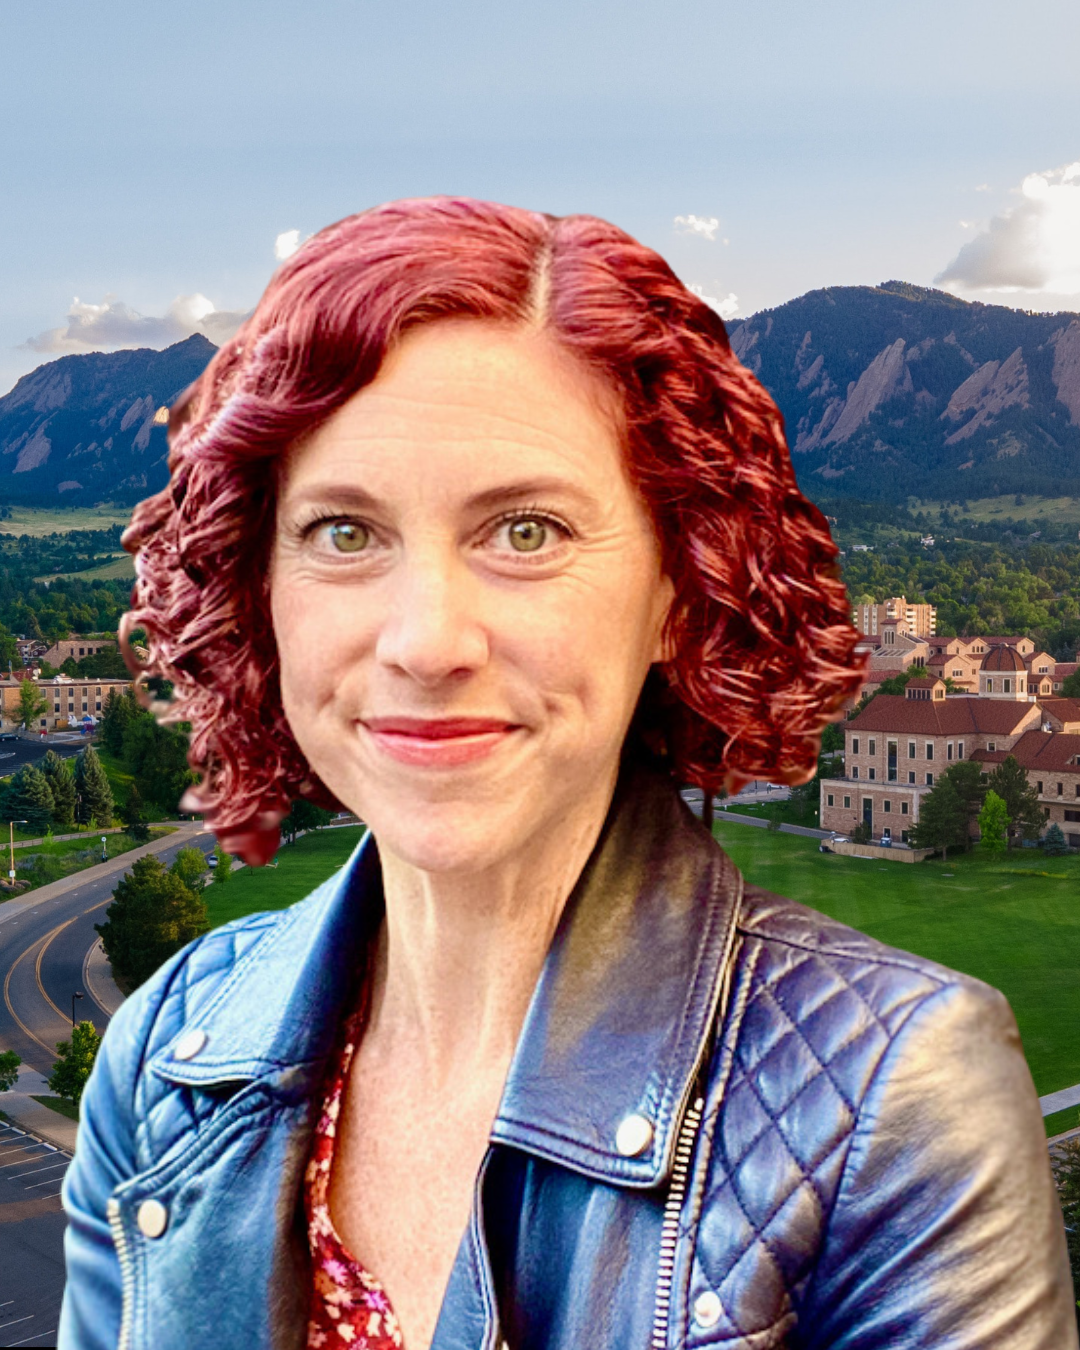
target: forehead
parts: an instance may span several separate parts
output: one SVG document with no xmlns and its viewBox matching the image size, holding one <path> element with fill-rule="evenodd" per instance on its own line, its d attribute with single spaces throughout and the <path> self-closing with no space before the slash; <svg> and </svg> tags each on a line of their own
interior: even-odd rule
<svg viewBox="0 0 1080 1350">
<path fill-rule="evenodd" d="M 281 461 L 281 486 L 285 497 L 315 477 L 362 473 L 376 480 L 392 471 L 468 473 L 470 480 L 511 469 L 519 473 L 556 473 L 584 482 L 628 485 L 616 398 L 544 333 L 475 321 L 429 324 L 411 331 L 387 357 L 376 379 L 346 402 L 325 422 L 290 448 Z"/>
</svg>

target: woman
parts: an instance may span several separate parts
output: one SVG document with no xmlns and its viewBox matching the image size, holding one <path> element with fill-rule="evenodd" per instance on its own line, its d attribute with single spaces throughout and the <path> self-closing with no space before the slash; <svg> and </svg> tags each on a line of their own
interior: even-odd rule
<svg viewBox="0 0 1080 1350">
<path fill-rule="evenodd" d="M 143 628 L 149 655 L 139 674 L 174 686 L 162 716 L 191 720 L 191 762 L 204 776 L 194 797 L 226 848 L 265 863 L 292 799 L 351 807 L 371 828 L 345 868 L 298 907 L 225 926 L 186 948 L 125 1004 L 110 1027 L 84 1100 L 79 1145 L 65 1184 L 69 1273 L 61 1345 L 474 1347 L 949 1347 L 1048 1350 L 1077 1345 L 1068 1267 L 1034 1092 L 1005 999 L 980 983 L 887 947 L 749 885 L 680 801 L 678 782 L 729 790 L 754 777 L 803 782 L 813 773 L 821 728 L 856 692 L 862 671 L 826 525 L 796 488 L 775 405 L 730 353 L 723 325 L 655 255 L 612 226 L 452 198 L 394 203 L 327 228 L 281 268 L 249 321 L 172 413 L 170 488 L 139 506 L 126 539 L 139 574 L 123 636 Z"/>
</svg>

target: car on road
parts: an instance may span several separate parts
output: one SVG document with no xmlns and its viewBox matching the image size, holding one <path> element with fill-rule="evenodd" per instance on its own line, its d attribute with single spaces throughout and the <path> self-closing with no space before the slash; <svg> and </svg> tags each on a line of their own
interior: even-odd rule
<svg viewBox="0 0 1080 1350">
<path fill-rule="evenodd" d="M 821 840 L 819 844 L 819 851 L 825 853 L 834 853 L 832 845 L 837 842 L 847 842 L 847 836 L 836 832 L 833 832 Z"/>
<path fill-rule="evenodd" d="M 4 733 L 0 733 L 0 742 L 7 741 L 12 741 L 19 740 L 20 738 L 19 734 L 15 732 L 6 732 Z"/>
</svg>

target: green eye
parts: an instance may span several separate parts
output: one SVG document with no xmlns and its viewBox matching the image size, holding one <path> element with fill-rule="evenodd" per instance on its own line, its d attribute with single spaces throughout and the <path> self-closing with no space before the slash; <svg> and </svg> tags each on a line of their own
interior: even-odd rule
<svg viewBox="0 0 1080 1350">
<path fill-rule="evenodd" d="M 547 531 L 547 527 L 539 518 L 531 517 L 525 517 L 513 521 L 510 526 L 510 536 L 517 552 L 533 552 L 540 548 L 544 541 Z"/>
<path fill-rule="evenodd" d="M 356 522 L 337 522 L 330 527 L 330 537 L 334 550 L 346 553 L 360 552 L 366 543 L 367 530 Z"/>
</svg>

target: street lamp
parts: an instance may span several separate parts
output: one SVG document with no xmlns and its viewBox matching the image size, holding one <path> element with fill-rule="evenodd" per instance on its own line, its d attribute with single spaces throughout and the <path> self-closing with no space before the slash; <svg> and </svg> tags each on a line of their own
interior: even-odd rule
<svg viewBox="0 0 1080 1350">
<path fill-rule="evenodd" d="M 102 862 L 106 862 L 108 858 L 106 845 L 107 843 L 107 837 L 104 835 L 101 836 L 102 848 Z"/>
<path fill-rule="evenodd" d="M 9 874 L 10 883 L 14 883 L 16 873 L 15 872 L 13 849 L 13 827 L 15 823 L 29 823 L 25 820 L 13 820 L 9 822 L 9 859 L 10 863 Z"/>
<path fill-rule="evenodd" d="M 75 1011 L 75 1000 L 82 1000 L 84 996 L 82 992 L 75 991 L 72 995 L 72 1028 L 76 1028 Z"/>
</svg>

